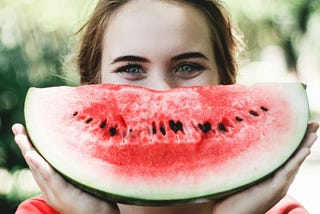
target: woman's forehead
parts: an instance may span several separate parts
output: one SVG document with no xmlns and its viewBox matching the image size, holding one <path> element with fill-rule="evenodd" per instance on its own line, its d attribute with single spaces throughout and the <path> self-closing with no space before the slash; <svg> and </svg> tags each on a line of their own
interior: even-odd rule
<svg viewBox="0 0 320 214">
<path fill-rule="evenodd" d="M 208 28 L 207 21 L 205 17 L 199 9 L 190 5 L 190 4 L 180 2 L 172 1 L 148 0 L 133 0 L 125 4 L 117 10 L 113 12 L 111 16 L 106 30 L 108 31 L 112 26 L 121 25 L 125 28 L 121 29 L 133 28 L 137 28 L 145 26 L 152 28 L 152 26 L 161 27 L 174 28 L 171 30 L 177 30 L 177 28 L 182 28 L 187 26 L 191 26 L 195 28 L 200 27 Z"/>
<path fill-rule="evenodd" d="M 169 1 L 149 0 L 134 0 L 122 6 L 111 16 L 106 29 L 104 39 L 104 46 L 110 50 L 119 52 L 122 46 L 126 50 L 131 48 L 134 50 L 139 49 L 143 50 L 148 47 L 151 47 L 159 49 L 165 49 L 172 48 L 176 49 L 183 48 L 186 46 L 197 49 L 208 49 L 210 42 L 210 31 L 205 17 L 199 10 L 187 4 Z"/>
</svg>

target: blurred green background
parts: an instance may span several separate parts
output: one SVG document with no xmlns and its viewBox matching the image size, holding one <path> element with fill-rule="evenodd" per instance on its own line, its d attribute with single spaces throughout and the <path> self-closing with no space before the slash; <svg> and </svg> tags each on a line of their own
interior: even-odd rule
<svg viewBox="0 0 320 214">
<path fill-rule="evenodd" d="M 27 89 L 32 86 L 43 87 L 58 85 L 78 85 L 78 76 L 72 72 L 72 67 L 65 66 L 65 59 L 71 57 L 78 39 L 75 33 L 85 21 L 97 1 L 90 0 L 0 0 L 0 213 L 13 213 L 19 203 L 23 200 L 39 192 L 13 139 L 11 131 L 11 125 L 16 122 L 24 123 L 23 108 Z M 229 10 L 234 21 L 243 34 L 246 47 L 241 57 L 241 67 L 238 82 L 243 83 L 249 83 L 263 81 L 301 81 L 308 84 L 307 90 L 310 102 L 311 118 L 319 120 L 320 106 L 320 1 L 314 0 L 245 0 L 239 1 L 225 0 L 225 4 Z"/>
</svg>

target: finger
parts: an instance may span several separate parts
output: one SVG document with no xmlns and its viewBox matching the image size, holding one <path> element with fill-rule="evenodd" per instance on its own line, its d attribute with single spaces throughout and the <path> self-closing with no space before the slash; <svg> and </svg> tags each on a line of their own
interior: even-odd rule
<svg viewBox="0 0 320 214">
<path fill-rule="evenodd" d="M 17 133 L 19 134 L 15 135 L 15 141 L 17 144 L 23 155 L 24 157 L 26 153 L 30 151 L 34 151 L 35 150 L 28 138 L 27 135 L 26 135 L 22 133 Z"/>
<path fill-rule="evenodd" d="M 23 155 L 23 156 L 29 151 L 33 151 L 34 149 L 27 135 L 27 133 L 23 125 L 17 123 L 12 126 L 12 130 L 15 136 L 15 141 L 20 149 Z"/>
<path fill-rule="evenodd" d="M 289 159 L 285 165 L 280 169 L 278 170 L 274 176 L 274 179 L 275 189 L 282 189 L 284 190 L 282 191 L 287 191 L 287 189 L 293 181 L 300 168 L 302 164 L 306 158 L 310 153 L 310 149 L 308 148 L 301 148 L 301 149 L 297 151 L 293 157 Z M 283 185 L 285 183 L 287 184 L 287 188 L 283 189 Z"/>
<path fill-rule="evenodd" d="M 35 181 L 40 189 L 45 199 L 46 198 L 50 197 L 51 199 L 53 194 L 51 188 L 49 188 L 49 185 L 46 185 L 43 178 L 43 173 L 40 166 L 45 164 L 39 159 L 41 158 L 34 158 L 34 156 L 40 156 L 35 150 L 30 142 L 28 137 L 27 136 L 25 128 L 20 124 L 15 124 L 12 126 L 12 130 L 15 136 L 15 141 L 20 149 L 25 159 L 28 166 L 31 171 Z"/>
<path fill-rule="evenodd" d="M 319 123 L 315 121 L 310 121 L 312 122 L 309 122 L 307 127 L 306 134 L 309 133 L 316 133 L 318 131 L 319 127 Z"/>
<path fill-rule="evenodd" d="M 308 129 L 307 127 L 306 133 L 303 139 L 303 141 L 300 147 L 306 147 L 311 148 L 314 142 L 316 141 L 317 137 L 317 131 L 319 128 L 319 123 L 315 121 L 313 121 L 308 124 Z"/>
<path fill-rule="evenodd" d="M 15 135 L 22 134 L 27 135 L 27 133 L 23 125 L 18 123 L 17 123 L 12 126 L 12 130 L 14 134 Z"/>
<path fill-rule="evenodd" d="M 278 189 L 280 194 L 282 188 L 282 193 L 286 193 L 287 189 L 293 181 L 300 168 L 302 164 L 310 153 L 311 153 L 311 148 L 314 143 L 315 142 L 317 137 L 315 132 L 316 132 L 319 127 L 319 125 L 315 122 L 311 122 L 308 126 L 308 131 L 304 139 L 302 144 L 291 158 L 287 161 L 285 165 L 280 168 L 275 174 L 273 178 L 273 187 L 275 190 Z M 285 183 L 287 184 L 287 188 L 283 188 Z"/>
<path fill-rule="evenodd" d="M 41 187 L 39 188 L 45 190 L 46 194 L 46 197 L 47 201 L 53 204 L 57 203 L 56 201 L 59 197 L 68 195 L 63 193 L 68 191 L 70 185 L 71 187 L 71 184 L 67 183 L 39 154 L 35 152 L 29 152 L 26 156 L 26 158 L 31 165 L 34 169 L 32 170 L 36 171 L 36 173 L 38 184 Z"/>
<path fill-rule="evenodd" d="M 88 200 L 93 200 L 94 197 L 88 196 L 79 189 L 74 187 L 73 185 L 68 183 L 47 163 L 40 155 L 35 152 L 28 152 L 26 158 L 30 164 L 35 179 L 40 188 L 42 193 L 45 200 L 49 205 L 62 213 L 64 209 L 68 210 L 68 206 L 74 203 L 74 198 L 84 202 L 86 204 L 80 204 L 79 208 L 82 206 L 86 207 L 88 202 L 90 207 L 91 206 Z"/>
<path fill-rule="evenodd" d="M 46 183 L 44 178 L 43 177 L 43 170 L 41 164 L 42 163 L 37 163 L 37 158 L 33 157 L 38 155 L 40 155 L 35 152 L 28 152 L 26 155 L 26 160 L 27 164 L 28 164 L 33 176 L 41 191 L 43 196 L 47 202 L 47 198 L 52 198 L 53 193 L 49 183 Z"/>
<path fill-rule="evenodd" d="M 317 136 L 316 133 L 315 133 L 311 132 L 313 133 L 308 133 L 305 137 L 301 145 L 301 148 L 308 148 L 310 149 L 316 141 L 317 140 Z"/>
<path fill-rule="evenodd" d="M 20 124 L 15 124 L 12 126 L 12 130 L 15 135 L 15 140 L 23 155 L 32 173 L 34 178 L 38 185 L 45 199 L 49 202 L 56 198 L 57 192 L 66 191 L 66 186 L 68 185 L 61 176 L 57 174 L 53 168 L 39 155 L 32 145 L 27 135 L 24 127 Z"/>
<path fill-rule="evenodd" d="M 315 121 L 314 121 L 309 122 L 309 123 L 304 136 L 299 147 L 299 148 L 308 147 L 306 148 L 311 148 L 315 141 L 316 141 L 317 137 L 317 133 L 316 133 L 319 128 L 319 123 Z"/>
<path fill-rule="evenodd" d="M 14 133 L 16 134 L 15 139 L 25 158 L 25 159 L 29 166 L 33 168 L 33 170 L 38 177 L 42 179 L 39 180 L 44 182 L 41 183 L 48 183 L 52 180 L 51 179 L 56 173 L 52 168 L 35 150 L 26 134 L 26 132 L 24 128 L 21 124 L 14 124 L 12 128 Z"/>
<path fill-rule="evenodd" d="M 40 181 L 44 184 L 50 184 L 49 187 L 60 189 L 60 190 L 65 188 L 65 184 L 64 179 L 60 177 L 60 176 L 38 153 L 34 152 L 27 152 L 26 157 L 27 161 L 32 165 L 37 172 L 37 174 L 41 177 Z"/>
<path fill-rule="evenodd" d="M 35 180 L 37 183 L 42 193 L 44 198 L 48 204 L 53 206 L 54 208 L 57 203 L 61 203 L 62 202 L 57 202 L 57 199 L 59 199 L 60 195 L 64 195 L 63 191 L 67 190 L 66 189 L 64 183 L 61 181 L 63 180 L 54 170 L 38 153 L 34 152 L 29 152 L 26 154 L 26 158 L 28 165 L 29 165 Z"/>
<path fill-rule="evenodd" d="M 311 121 L 308 126 L 308 130 L 309 128 L 311 132 L 317 132 L 318 128 L 319 130 L 319 124 L 320 126 L 319 122 L 313 121 Z"/>
</svg>

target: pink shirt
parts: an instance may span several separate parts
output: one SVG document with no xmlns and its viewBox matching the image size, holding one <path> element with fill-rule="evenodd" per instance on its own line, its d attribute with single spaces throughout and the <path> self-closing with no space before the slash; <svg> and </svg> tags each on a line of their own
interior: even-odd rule
<svg viewBox="0 0 320 214">
<path fill-rule="evenodd" d="M 42 196 L 36 196 L 38 197 L 31 198 L 21 203 L 16 211 L 16 214 L 60 214 L 52 208 L 47 204 Z M 290 196 L 286 196 L 277 204 L 270 210 L 265 214 L 308 214 L 304 207 L 292 198 Z"/>
</svg>

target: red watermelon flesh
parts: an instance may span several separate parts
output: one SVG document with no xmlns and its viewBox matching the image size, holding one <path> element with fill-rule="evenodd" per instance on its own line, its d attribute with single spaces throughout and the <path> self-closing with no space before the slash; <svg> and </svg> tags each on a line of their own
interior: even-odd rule
<svg viewBox="0 0 320 214">
<path fill-rule="evenodd" d="M 74 87 L 63 86 L 39 89 L 31 88 L 27 94 L 25 106 L 25 116 L 28 133 L 34 145 L 42 156 L 59 172 L 72 182 L 84 189 L 101 197 L 126 203 L 159 205 L 165 203 L 185 202 L 220 196 L 258 181 L 271 173 L 285 162 L 297 148 L 305 132 L 308 119 L 308 104 L 306 94 L 302 85 L 298 83 L 266 83 L 250 86 L 237 85 L 221 86 L 202 86 L 179 88 L 163 91 L 156 91 L 137 86 L 105 84 Z"/>
</svg>

